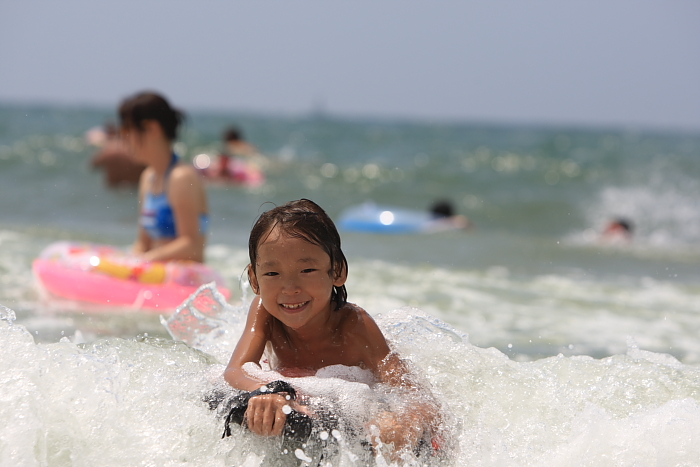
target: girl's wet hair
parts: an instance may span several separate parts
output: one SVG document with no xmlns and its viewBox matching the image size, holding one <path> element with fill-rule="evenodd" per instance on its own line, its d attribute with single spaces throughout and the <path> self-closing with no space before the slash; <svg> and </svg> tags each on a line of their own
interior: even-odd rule
<svg viewBox="0 0 700 467">
<path fill-rule="evenodd" d="M 333 222 L 323 209 L 315 203 L 307 199 L 299 199 L 271 209 L 261 214 L 251 231 L 249 241 L 249 248 L 250 266 L 254 275 L 256 271 L 257 253 L 259 244 L 264 241 L 274 228 L 278 228 L 281 234 L 294 238 L 299 238 L 320 247 L 329 255 L 331 268 L 328 274 L 337 277 L 348 271 L 348 263 L 341 249 L 341 243 L 340 236 Z M 336 303 L 336 311 L 347 303 L 347 292 L 344 284 L 340 287 L 333 286 L 331 301 Z"/>
<path fill-rule="evenodd" d="M 133 128 L 141 131 L 144 129 L 143 122 L 147 120 L 153 120 L 159 123 L 166 137 L 170 141 L 174 141 L 177 136 L 177 129 L 184 119 L 184 114 L 180 111 L 172 107 L 164 97 L 154 92 L 147 91 L 138 93 L 123 100 L 119 107 L 118 111 L 122 127 Z"/>
</svg>

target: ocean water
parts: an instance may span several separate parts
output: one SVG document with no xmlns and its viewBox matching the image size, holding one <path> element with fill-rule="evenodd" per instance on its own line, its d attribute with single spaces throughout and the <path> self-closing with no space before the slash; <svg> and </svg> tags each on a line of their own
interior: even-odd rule
<svg viewBox="0 0 700 467">
<path fill-rule="evenodd" d="M 271 161 L 266 183 L 256 188 L 209 186 L 211 229 L 206 255 L 208 263 L 222 274 L 232 292 L 231 307 L 240 311 L 246 285 L 239 282 L 247 261 L 246 243 L 249 229 L 266 204 L 306 197 L 320 203 L 335 220 L 345 208 L 367 201 L 425 210 L 435 199 L 448 198 L 475 224 L 474 230 L 427 235 L 387 236 L 340 232 L 349 262 L 348 298 L 373 314 L 395 347 L 418 368 L 450 415 L 452 448 L 447 459 L 429 459 L 430 464 L 496 466 L 615 466 L 700 465 L 700 134 L 626 129 L 547 128 L 430 122 L 347 120 L 326 116 L 290 117 L 191 112 L 176 149 L 184 159 L 218 151 L 220 130 L 233 122 Z M 56 240 L 86 240 L 126 247 L 135 237 L 137 213 L 134 190 L 109 191 L 87 164 L 94 149 L 83 140 L 85 131 L 114 117 L 112 110 L 0 104 L 0 269 L 1 341 L 0 465 L 265 465 L 264 453 L 273 449 L 243 434 L 220 441 L 221 425 L 200 400 L 222 371 L 226 353 L 173 341 L 158 316 L 103 309 L 46 298 L 36 289 L 30 264 L 43 248 Z M 627 243 L 600 242 L 598 232 L 614 216 L 625 216 L 635 223 L 634 239 Z M 350 450 L 337 465 L 353 465 Z"/>
</svg>

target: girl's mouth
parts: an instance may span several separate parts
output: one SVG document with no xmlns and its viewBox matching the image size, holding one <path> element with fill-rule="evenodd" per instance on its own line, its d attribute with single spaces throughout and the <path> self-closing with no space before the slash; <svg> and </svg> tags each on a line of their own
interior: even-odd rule
<svg viewBox="0 0 700 467">
<path fill-rule="evenodd" d="M 287 310 L 294 311 L 299 309 L 303 307 L 310 302 L 307 301 L 303 302 L 294 304 L 280 304 L 281 307 Z"/>
</svg>

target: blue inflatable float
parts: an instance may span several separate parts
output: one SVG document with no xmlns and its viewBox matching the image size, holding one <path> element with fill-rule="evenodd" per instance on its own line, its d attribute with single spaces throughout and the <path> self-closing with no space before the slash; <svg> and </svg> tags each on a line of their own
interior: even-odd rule
<svg viewBox="0 0 700 467">
<path fill-rule="evenodd" d="M 430 233 L 438 231 L 451 230 L 458 228 L 446 218 L 440 218 L 426 211 L 420 211 L 387 206 L 381 206 L 371 202 L 351 207 L 341 213 L 337 223 L 340 230 L 347 231 L 387 234 L 405 234 Z"/>
</svg>

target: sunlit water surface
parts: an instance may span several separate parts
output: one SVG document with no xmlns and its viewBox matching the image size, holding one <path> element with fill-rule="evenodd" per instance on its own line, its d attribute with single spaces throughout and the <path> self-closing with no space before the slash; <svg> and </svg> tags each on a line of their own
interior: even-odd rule
<svg viewBox="0 0 700 467">
<path fill-rule="evenodd" d="M 396 349 L 414 364 L 449 413 L 450 456 L 427 460 L 432 464 L 490 466 L 617 466 L 700 465 L 699 388 L 700 336 L 700 135 L 627 130 L 496 127 L 481 125 L 261 117 L 235 114 L 192 114 L 177 149 L 184 159 L 217 151 L 220 129 L 234 121 L 272 161 L 266 183 L 257 188 L 208 187 L 211 227 L 206 262 L 222 274 L 233 294 L 224 332 L 188 345 L 173 341 L 158 314 L 132 313 L 44 297 L 36 287 L 30 264 L 45 246 L 57 240 L 85 240 L 127 248 L 134 237 L 137 214 L 134 190 L 108 191 L 87 163 L 93 148 L 84 142 L 83 132 L 113 116 L 110 110 L 0 106 L 0 303 L 13 311 L 2 310 L 0 373 L 0 465 L 75 466 L 159 465 L 172 466 L 267 465 L 276 446 L 243 432 L 221 441 L 222 424 L 201 399 L 216 384 L 235 340 L 245 285 L 239 282 L 247 262 L 247 234 L 265 203 L 308 197 L 320 203 L 335 220 L 345 208 L 368 200 L 423 210 L 436 198 L 448 197 L 477 226 L 472 231 L 410 236 L 386 236 L 341 232 L 349 263 L 348 298 L 372 313 Z M 632 243 L 600 243 L 598 233 L 612 216 L 627 216 L 637 226 Z M 349 446 L 333 465 L 353 465 L 354 450 Z"/>
</svg>

